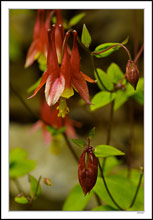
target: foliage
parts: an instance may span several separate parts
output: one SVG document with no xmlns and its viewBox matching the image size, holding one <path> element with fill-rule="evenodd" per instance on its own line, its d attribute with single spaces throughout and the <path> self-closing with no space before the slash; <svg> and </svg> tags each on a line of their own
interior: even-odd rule
<svg viewBox="0 0 153 220">
<path fill-rule="evenodd" d="M 41 20 L 41 26 L 43 26 L 43 15 L 44 11 L 39 11 L 35 25 L 32 46 L 30 49 L 31 53 L 26 67 L 30 65 L 37 60 L 40 71 L 44 72 L 43 76 L 27 89 L 28 93 L 35 92 L 30 98 L 34 96 L 46 82 L 45 95 L 48 106 L 59 105 L 54 109 L 59 111 L 58 117 L 64 118 L 70 111 L 67 105 L 67 99 L 74 95 L 73 88 L 77 91 L 83 99 L 84 103 L 90 104 L 90 110 L 94 111 L 107 105 L 113 102 L 113 112 L 122 107 L 130 98 L 142 105 L 144 104 L 144 78 L 137 76 L 139 79 L 135 90 L 131 84 L 126 74 L 122 71 L 119 65 L 113 62 L 108 67 L 106 71 L 95 66 L 94 59 L 107 57 L 122 47 L 127 53 L 129 57 L 129 61 L 136 65 L 135 61 L 131 60 L 130 53 L 125 45 L 127 44 L 129 37 L 120 43 L 107 42 L 101 43 L 95 47 L 94 51 L 91 51 L 93 40 L 92 35 L 90 34 L 86 24 L 83 24 L 81 38 L 77 35 L 77 31 L 73 31 L 72 27 L 78 24 L 85 16 L 84 12 L 76 15 L 69 20 L 59 18 L 58 15 L 50 17 L 48 12 L 44 18 L 44 36 L 39 30 L 39 35 L 37 29 L 40 28 L 38 24 Z M 130 169 L 130 178 L 126 178 L 129 173 L 128 169 L 121 166 L 123 159 L 117 159 L 126 154 L 116 147 L 110 145 L 110 137 L 107 145 L 99 143 L 96 147 L 91 143 L 95 136 L 95 126 L 91 129 L 86 140 L 79 138 L 72 138 L 70 143 L 66 135 L 67 129 L 71 124 L 65 123 L 63 119 L 61 121 L 62 127 L 55 126 L 56 121 L 58 125 L 58 118 L 54 118 L 53 123 L 43 124 L 43 131 L 50 135 L 52 139 L 51 146 L 51 152 L 57 155 L 60 151 L 60 147 L 64 145 L 61 139 L 66 136 L 65 140 L 76 159 L 75 150 L 71 146 L 71 142 L 80 147 L 83 152 L 80 157 L 79 162 L 78 175 L 80 184 L 77 184 L 72 188 L 63 204 L 62 211 L 79 211 L 86 210 L 87 205 L 93 195 L 97 196 L 103 205 L 98 204 L 90 210 L 93 211 L 117 211 L 121 210 L 138 211 L 144 209 L 143 188 L 141 185 L 143 181 L 139 183 L 140 172 L 138 170 Z M 39 177 L 39 180 L 29 173 L 36 167 L 36 161 L 27 159 L 28 155 L 26 151 L 21 148 L 15 148 L 10 151 L 9 164 L 9 175 L 12 181 L 19 177 L 28 174 L 28 178 L 30 185 L 29 196 L 22 191 L 14 198 L 15 202 L 22 204 L 32 203 L 41 194 L 41 179 L 46 186 L 52 186 L 52 179 Z M 93 83 L 96 82 L 80 71 L 80 57 L 77 42 L 88 52 L 93 67 L 93 71 L 99 91 L 92 97 L 91 104 L 90 102 L 86 80 Z M 11 32 L 9 41 L 10 45 L 10 60 L 15 61 L 22 55 L 21 48 L 13 34 Z M 83 194 L 83 188 L 80 179 L 83 180 L 85 186 L 94 182 L 90 190 L 88 190 L 86 195 Z M 68 44 L 69 38 L 71 31 L 73 34 L 73 43 L 72 50 Z M 110 123 L 107 136 L 111 133 L 112 114 L 110 117 Z M 52 26 L 47 26 L 49 17 L 51 23 L 56 24 Z M 65 34 L 63 28 L 69 31 Z M 82 172 L 79 177 L 79 167 Z M 60 10 L 57 10 L 61 17 Z M 60 19 L 63 22 L 59 24 Z M 132 200 L 134 202 L 131 206 Z M 50 36 L 51 40 L 47 37 Z"/>
<path fill-rule="evenodd" d="M 15 148 L 10 151 L 9 162 L 9 174 L 10 178 L 17 178 L 21 176 L 23 176 L 30 172 L 35 168 L 36 164 L 37 163 L 33 160 L 28 160 L 27 157 L 27 153 L 24 149 L 20 148 Z"/>
</svg>

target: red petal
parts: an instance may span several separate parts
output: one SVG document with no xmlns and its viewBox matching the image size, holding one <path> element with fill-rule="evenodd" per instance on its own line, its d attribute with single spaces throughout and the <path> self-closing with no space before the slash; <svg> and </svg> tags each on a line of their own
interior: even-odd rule
<svg viewBox="0 0 153 220">
<path fill-rule="evenodd" d="M 59 77 L 60 72 L 57 58 L 55 43 L 55 27 L 52 27 L 52 29 L 49 29 L 48 32 L 48 49 L 47 64 L 48 73 L 50 74 L 54 74 L 55 79 L 56 78 Z"/>
<path fill-rule="evenodd" d="M 85 80 L 80 72 L 80 58 L 78 49 L 77 44 L 77 32 L 75 31 L 73 31 L 74 38 L 73 42 L 73 46 L 71 56 L 71 60 L 72 76 L 72 83 L 74 86 L 78 91 L 80 95 L 84 100 L 87 104 L 92 104 L 89 99 L 89 94 L 87 85 Z"/>
<path fill-rule="evenodd" d="M 28 51 L 25 64 L 25 68 L 29 67 L 34 61 L 35 55 L 36 57 L 37 52 L 39 52 L 38 49 L 38 40 L 34 41 L 33 41 Z"/>
<path fill-rule="evenodd" d="M 77 77 L 77 78 L 74 76 L 72 76 L 72 83 L 79 93 L 80 95 L 84 100 L 87 104 L 92 104 L 90 101 L 89 97 L 89 93 L 88 88 L 86 82 L 80 73 L 79 71 Z"/>
<path fill-rule="evenodd" d="M 33 38 L 34 40 L 38 38 L 39 38 L 40 26 L 41 26 L 40 21 L 40 16 L 41 10 L 37 10 L 37 15 L 34 27 Z"/>
<path fill-rule="evenodd" d="M 56 79 L 53 83 L 51 80 L 51 76 L 49 76 L 47 80 L 45 90 L 45 94 L 46 100 L 48 105 L 51 106 L 55 104 L 59 99 L 64 90 L 65 84 L 65 80 L 63 76 L 59 77 L 61 78 L 56 78 Z"/>
<path fill-rule="evenodd" d="M 61 14 L 61 10 L 59 9 L 57 10 L 56 11 L 56 25 L 63 24 L 63 19 Z"/>
<path fill-rule="evenodd" d="M 71 88 L 71 70 L 70 59 L 67 49 L 67 45 L 70 33 L 68 31 L 66 34 L 64 49 L 64 55 L 62 60 L 61 69 L 61 74 L 65 79 L 65 88 Z"/>
<path fill-rule="evenodd" d="M 96 83 L 96 80 L 94 80 L 82 72 L 80 72 L 85 80 L 91 83 Z"/>
<path fill-rule="evenodd" d="M 48 76 L 48 72 L 46 71 L 45 71 L 41 79 L 40 83 L 36 89 L 35 90 L 32 96 L 31 96 L 27 99 L 33 98 L 42 87 L 46 82 Z"/>
</svg>

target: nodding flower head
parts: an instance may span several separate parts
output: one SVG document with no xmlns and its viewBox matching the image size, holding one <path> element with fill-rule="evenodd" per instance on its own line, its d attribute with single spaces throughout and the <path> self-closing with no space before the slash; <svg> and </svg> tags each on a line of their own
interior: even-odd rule
<svg viewBox="0 0 153 220">
<path fill-rule="evenodd" d="M 128 60 L 126 68 L 126 73 L 125 75 L 128 81 L 134 88 L 135 90 L 139 79 L 139 71 L 136 64 L 135 65 L 134 61 L 130 60 Z"/>
<path fill-rule="evenodd" d="M 47 33 L 49 26 L 50 28 L 50 23 L 51 17 L 53 13 L 53 11 L 46 10 L 37 10 L 37 15 L 34 27 L 33 36 L 33 41 L 31 44 L 27 54 L 25 65 L 25 67 L 29 67 L 33 63 L 36 58 L 37 60 L 39 56 L 42 56 L 47 57 L 48 39 Z M 44 12 L 46 11 L 46 13 Z M 46 16 L 44 15 L 46 14 Z"/>
<path fill-rule="evenodd" d="M 48 105 L 51 106 L 55 104 L 59 101 L 59 114 L 57 115 L 60 117 L 64 117 L 70 111 L 66 104 L 66 99 L 70 98 L 74 93 L 74 87 L 85 101 L 86 103 L 91 104 L 89 98 L 89 94 L 87 84 L 85 80 L 92 82 L 96 82 L 90 78 L 80 71 L 80 58 L 76 40 L 77 38 L 77 33 L 75 30 L 73 33 L 73 46 L 71 54 L 71 58 L 68 52 L 68 42 L 70 34 L 70 30 L 66 33 L 63 45 L 63 56 L 62 60 L 61 67 L 59 67 L 58 62 L 56 48 L 55 37 L 56 25 L 53 25 L 48 31 L 48 46 L 47 65 L 47 69 L 44 73 L 40 82 L 40 83 L 30 98 L 34 97 L 41 88 L 45 83 L 45 94 L 46 100 Z M 59 28 L 62 33 L 61 25 L 59 25 Z"/>
<path fill-rule="evenodd" d="M 90 192 L 93 187 L 95 184 L 97 179 L 98 169 L 98 161 L 93 152 L 93 148 L 92 147 L 88 147 L 86 148 L 85 148 L 81 156 L 80 155 L 78 170 L 78 178 L 83 191 L 85 196 L 88 192 Z"/>
</svg>

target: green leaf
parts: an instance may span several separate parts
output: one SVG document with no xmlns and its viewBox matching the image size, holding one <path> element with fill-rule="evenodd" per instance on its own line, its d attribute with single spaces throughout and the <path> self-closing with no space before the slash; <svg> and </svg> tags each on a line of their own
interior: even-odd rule
<svg viewBox="0 0 153 220">
<path fill-rule="evenodd" d="M 80 139 L 71 139 L 73 143 L 74 143 L 80 147 L 84 148 L 86 144 L 86 142 L 84 140 Z"/>
<path fill-rule="evenodd" d="M 97 74 L 96 74 L 95 74 L 98 85 L 101 90 L 105 90 L 103 86 L 100 81 L 100 80 L 102 81 L 102 82 L 106 88 L 106 89 L 111 90 L 115 89 L 114 88 L 114 87 L 113 83 L 112 83 L 110 78 L 108 74 L 107 74 L 101 69 L 97 68 L 97 73 L 98 73 L 99 77 L 98 79 L 97 75 Z M 99 81 L 99 78 L 100 78 L 100 79 Z"/>
<path fill-rule="evenodd" d="M 133 97 L 139 104 L 143 105 L 144 103 L 144 94 L 140 92 L 138 93 L 136 93 Z"/>
<path fill-rule="evenodd" d="M 47 126 L 47 130 L 50 132 L 51 132 L 52 135 L 55 136 L 64 132 L 66 128 L 65 126 L 64 128 L 64 126 L 59 129 L 55 128 L 56 127 Z"/>
<path fill-rule="evenodd" d="M 95 147 L 94 153 L 96 157 L 107 157 L 112 156 L 122 155 L 126 154 L 116 148 L 108 145 L 99 145 Z"/>
<path fill-rule="evenodd" d="M 20 197 L 17 196 L 14 198 L 15 202 L 22 204 L 28 204 L 29 203 L 28 199 L 24 196 L 20 196 Z"/>
<path fill-rule="evenodd" d="M 107 160 L 105 162 L 105 167 L 103 171 L 104 173 L 104 175 L 107 175 L 112 171 L 114 170 L 112 169 L 121 164 L 121 161 L 116 158 L 115 156 L 110 156 L 112 157 L 107 157 Z"/>
<path fill-rule="evenodd" d="M 102 44 L 96 47 L 94 52 L 101 52 L 114 45 L 116 45 L 115 47 L 111 48 L 104 52 L 99 54 L 93 54 L 98 58 L 103 58 L 108 56 L 113 53 L 113 52 L 118 50 L 120 47 L 121 46 L 118 46 L 119 43 L 106 43 Z"/>
<path fill-rule="evenodd" d="M 126 45 L 129 39 L 129 35 L 124 41 L 123 40 L 121 44 L 125 45 L 125 43 Z"/>
<path fill-rule="evenodd" d="M 128 97 L 125 92 L 126 91 L 118 90 L 116 93 L 116 95 L 114 103 L 114 109 L 115 111 L 119 109 L 128 99 Z"/>
<path fill-rule="evenodd" d="M 125 90 L 126 97 L 127 95 L 129 97 L 134 95 L 135 93 L 136 95 L 136 92 L 133 87 L 130 83 L 127 83 Z"/>
<path fill-rule="evenodd" d="M 35 168 L 36 164 L 37 163 L 33 160 L 28 160 L 27 157 L 27 153 L 24 149 L 20 148 L 15 148 L 10 151 L 9 160 L 9 174 L 10 178 L 16 178 L 24 175 L 30 172 Z"/>
<path fill-rule="evenodd" d="M 91 42 L 91 37 L 89 32 L 85 24 L 84 23 L 83 27 L 81 39 L 81 42 L 88 48 L 90 46 Z"/>
<path fill-rule="evenodd" d="M 89 133 L 89 137 L 91 141 L 94 137 L 95 135 L 95 127 L 93 127 Z"/>
<path fill-rule="evenodd" d="M 108 56 L 114 52 L 115 51 L 119 50 L 120 47 L 122 47 L 117 45 L 121 43 L 105 43 L 103 44 L 102 44 L 96 47 L 94 52 L 101 52 L 107 49 L 108 48 L 114 46 L 112 45 L 116 45 L 115 47 L 111 48 L 104 52 L 99 54 L 93 54 L 98 58 L 102 58 Z M 122 43 L 122 44 L 126 44 L 128 41 L 128 36 Z"/>
<path fill-rule="evenodd" d="M 118 211 L 118 209 L 114 209 L 113 207 L 106 205 L 100 205 L 102 206 L 98 206 L 92 209 L 91 211 Z"/>
<path fill-rule="evenodd" d="M 31 175 L 29 175 L 29 179 L 31 187 L 30 191 L 30 195 L 34 200 L 35 198 L 33 198 L 34 196 L 35 195 L 36 198 L 39 194 L 40 194 L 41 190 L 40 182 L 38 188 L 36 195 L 35 194 L 36 190 L 37 189 L 38 181 L 36 178 Z"/>
<path fill-rule="evenodd" d="M 28 153 L 27 152 L 27 151 L 21 148 L 17 147 L 17 148 L 12 149 L 9 154 L 9 163 L 22 160 L 27 158 Z"/>
<path fill-rule="evenodd" d="M 53 185 L 52 184 L 52 181 L 48 178 L 44 178 L 43 180 L 44 184 L 48 185 L 49 186 Z"/>
<path fill-rule="evenodd" d="M 98 93 L 93 97 L 92 101 L 91 101 L 93 105 L 90 105 L 90 108 L 92 111 L 99 108 L 104 106 L 108 104 L 114 100 L 115 98 L 116 93 L 115 95 L 115 93 L 111 93 L 106 91 L 102 91 Z"/>
<path fill-rule="evenodd" d="M 133 97 L 139 104 L 143 105 L 144 103 L 144 79 L 141 77 L 138 82 L 135 94 L 134 93 Z"/>
<path fill-rule="evenodd" d="M 36 166 L 36 162 L 33 160 L 22 160 L 24 161 L 19 161 L 11 162 L 9 165 L 9 174 L 10 178 L 15 178 L 26 175 L 28 173 L 32 171 Z"/>
<path fill-rule="evenodd" d="M 105 177 L 106 182 L 109 189 L 112 195 L 115 200 L 122 208 L 127 209 L 130 205 L 135 193 L 137 186 L 137 184 L 135 184 L 130 180 L 127 178 L 121 176 L 113 175 L 114 176 Z M 98 195 L 98 196 L 106 202 L 106 204 L 112 206 L 113 208 L 117 208 L 115 204 L 112 201 L 107 192 L 103 182 L 102 178 L 98 177 L 97 180 L 95 187 L 93 189 Z M 136 200 L 132 209 L 136 211 L 143 210 L 143 195 L 144 195 L 142 186 L 140 187 Z"/>
<path fill-rule="evenodd" d="M 92 190 L 90 193 L 85 196 L 84 195 L 80 185 L 78 184 L 74 187 L 73 187 L 65 201 L 64 205 L 62 209 L 64 211 L 80 211 L 84 210 L 87 204 L 91 197 L 92 194 Z"/>
<path fill-rule="evenodd" d="M 36 89 L 40 83 L 42 77 L 40 77 L 34 84 L 27 89 L 27 92 L 30 93 Z"/>
<path fill-rule="evenodd" d="M 69 26 L 71 27 L 77 24 L 78 22 L 79 24 L 79 22 L 85 15 L 85 13 L 82 13 L 78 14 L 71 18 L 69 22 Z"/>
<path fill-rule="evenodd" d="M 122 79 L 124 75 L 122 71 L 119 66 L 115 63 L 111 63 L 107 70 L 107 75 L 108 73 L 109 79 L 110 79 L 112 83 L 117 83 Z"/>
<path fill-rule="evenodd" d="M 144 78 L 140 77 L 142 78 L 139 78 L 138 83 L 136 88 L 136 92 L 140 91 L 143 92 L 144 90 Z"/>
</svg>

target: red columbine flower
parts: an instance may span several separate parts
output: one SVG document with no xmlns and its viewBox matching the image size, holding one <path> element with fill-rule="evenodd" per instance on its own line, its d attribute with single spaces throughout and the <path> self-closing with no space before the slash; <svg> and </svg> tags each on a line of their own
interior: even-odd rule
<svg viewBox="0 0 153 220">
<path fill-rule="evenodd" d="M 85 195 L 89 192 L 90 192 L 93 187 L 95 184 L 97 179 L 98 169 L 98 161 L 93 152 L 93 148 L 91 147 L 90 147 L 85 148 L 85 149 L 80 157 L 79 161 L 78 174 L 79 181 L 83 191 Z"/>
<path fill-rule="evenodd" d="M 54 106 L 49 107 L 45 100 L 41 100 L 40 113 L 41 120 L 37 121 L 34 125 L 33 124 L 32 131 L 36 131 L 38 128 L 42 128 L 43 130 L 43 137 L 46 144 L 50 143 L 52 141 L 52 137 L 50 132 L 47 130 L 47 126 L 49 125 L 58 129 L 59 129 L 63 126 L 67 127 L 66 128 L 66 131 L 65 131 L 67 135 L 68 136 L 72 138 L 77 138 L 77 136 L 74 127 L 75 123 L 77 127 L 77 125 L 75 121 L 70 120 L 68 116 L 67 115 L 64 119 L 57 117 L 58 113 L 59 113 L 57 109 L 57 104 Z"/>
<path fill-rule="evenodd" d="M 37 15 L 34 27 L 33 37 L 33 41 L 28 51 L 26 59 L 25 67 L 29 67 L 34 61 L 37 58 L 41 55 L 45 56 L 47 57 L 48 39 L 47 33 L 48 29 L 50 26 L 50 20 L 53 13 L 53 11 L 51 12 L 48 10 L 47 9 L 46 16 L 46 21 L 45 18 L 45 10 L 38 10 L 37 13 Z"/>
<path fill-rule="evenodd" d="M 61 97 L 58 108 L 59 112 L 58 116 L 60 116 L 65 117 L 65 116 L 69 111 L 69 110 L 66 104 L 66 100 L 64 99 L 68 98 L 74 94 L 73 87 L 78 91 L 87 104 L 91 104 L 90 100 L 89 99 L 89 94 L 87 85 L 85 81 L 85 79 L 90 82 L 96 82 L 81 72 L 80 71 L 80 58 L 76 40 L 77 36 L 77 32 L 75 31 L 74 30 L 73 46 L 71 55 L 71 59 L 70 60 L 70 55 L 68 53 L 68 41 L 70 33 L 69 30 L 66 34 L 64 44 L 64 53 L 62 61 L 61 68 L 59 68 L 57 57 L 55 42 L 55 32 L 56 28 L 54 25 L 51 30 L 48 31 L 48 46 L 47 65 L 47 69 L 44 73 L 41 80 L 39 85 L 36 89 L 33 94 L 30 98 L 34 97 L 44 84 L 46 83 L 45 90 L 45 95 L 47 103 L 50 106 L 54 105 L 59 99 Z M 61 25 L 59 25 L 60 30 L 62 31 L 63 30 Z"/>
</svg>

